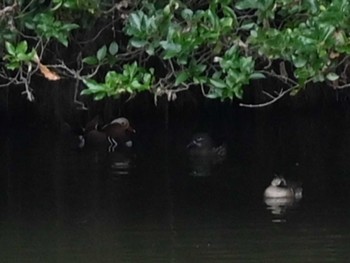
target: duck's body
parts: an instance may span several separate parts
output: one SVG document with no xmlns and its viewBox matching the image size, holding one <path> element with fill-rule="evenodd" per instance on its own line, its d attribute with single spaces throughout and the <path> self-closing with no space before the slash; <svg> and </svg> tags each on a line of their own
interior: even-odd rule
<svg viewBox="0 0 350 263">
<path fill-rule="evenodd" d="M 278 177 L 280 176 L 274 178 L 271 182 L 270 186 L 269 186 L 265 189 L 264 196 L 266 198 L 273 198 L 300 199 L 302 196 L 302 188 L 299 186 L 295 184 L 288 184 L 286 180 L 282 177 Z"/>
<path fill-rule="evenodd" d="M 226 156 L 226 151 L 227 153 L 226 146 L 224 145 L 220 145 L 216 147 L 215 147 L 211 138 L 208 134 L 203 133 L 199 133 L 193 137 L 192 141 L 187 145 L 187 149 L 189 150 L 190 155 L 195 156 L 205 156 L 222 157 Z"/>
<path fill-rule="evenodd" d="M 201 133 L 194 136 L 193 137 L 191 142 L 187 146 L 188 153 L 191 166 L 191 170 L 190 174 L 193 176 L 209 176 L 211 173 L 213 165 L 214 166 L 221 163 L 225 160 L 226 154 L 226 146 L 224 145 L 215 146 L 210 136 L 204 133 Z"/>
<path fill-rule="evenodd" d="M 99 127 L 100 123 L 98 118 L 95 118 L 86 125 L 85 133 L 84 134 L 82 143 L 82 147 L 86 146 L 96 146 L 107 147 L 111 150 L 113 150 L 117 147 L 123 147 L 121 146 L 132 147 L 132 142 L 130 139 L 130 133 L 134 133 L 135 131 L 130 125 L 128 119 L 122 117 L 119 118 L 115 119 L 109 123 L 100 128 Z"/>
</svg>

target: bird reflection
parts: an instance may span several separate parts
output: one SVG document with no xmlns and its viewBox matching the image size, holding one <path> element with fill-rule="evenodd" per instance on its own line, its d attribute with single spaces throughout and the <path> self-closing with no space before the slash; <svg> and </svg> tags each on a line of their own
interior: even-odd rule
<svg viewBox="0 0 350 263">
<path fill-rule="evenodd" d="M 264 201 L 267 206 L 267 209 L 270 210 L 273 215 L 282 215 L 286 214 L 287 210 L 292 207 L 295 206 L 296 202 L 297 201 L 292 198 L 264 198 Z"/>
<path fill-rule="evenodd" d="M 110 174 L 112 178 L 119 178 L 120 176 L 124 176 L 129 174 L 133 166 L 132 157 L 133 157 L 130 152 L 120 151 L 114 151 L 116 152 L 112 152 L 108 153 L 107 163 L 109 170 L 109 174 Z"/>
<path fill-rule="evenodd" d="M 295 207 L 299 202 L 302 198 L 302 188 L 299 183 L 288 181 L 283 177 L 279 176 L 275 176 L 270 185 L 265 189 L 264 194 L 264 201 L 267 206 L 267 209 L 270 210 L 273 215 L 285 215 L 289 209 Z"/>
<path fill-rule="evenodd" d="M 201 133 L 194 135 L 191 141 L 187 146 L 188 153 L 191 167 L 190 175 L 195 176 L 210 176 L 212 168 L 217 165 L 222 163 L 225 159 L 227 151 L 224 144 L 216 146 L 213 142 L 212 138 L 208 134 L 204 133 Z"/>
</svg>

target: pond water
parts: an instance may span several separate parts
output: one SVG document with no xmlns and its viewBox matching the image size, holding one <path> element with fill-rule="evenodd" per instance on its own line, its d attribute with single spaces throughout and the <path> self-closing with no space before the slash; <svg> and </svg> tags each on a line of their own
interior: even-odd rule
<svg viewBox="0 0 350 263">
<path fill-rule="evenodd" d="M 78 150 L 65 138 L 60 138 L 48 133 L 10 131 L 2 135 L 0 167 L 0 234 L 1 262 L 220 262 L 348 262 L 350 255 L 350 195 L 350 127 L 346 116 L 288 115 L 270 117 L 248 114 L 248 115 L 223 118 L 222 123 L 189 128 L 179 125 L 167 132 L 142 123 L 135 125 L 137 132 L 132 150 L 120 152 L 95 151 L 86 149 Z M 191 160 L 185 151 L 192 134 L 202 128 L 227 143 L 228 157 L 217 164 L 204 159 Z M 303 183 L 303 197 L 299 202 L 279 204 L 264 203 L 263 191 L 269 184 L 275 173 L 281 174 L 290 179 Z M 200 174 L 193 172 L 202 166 Z"/>
</svg>

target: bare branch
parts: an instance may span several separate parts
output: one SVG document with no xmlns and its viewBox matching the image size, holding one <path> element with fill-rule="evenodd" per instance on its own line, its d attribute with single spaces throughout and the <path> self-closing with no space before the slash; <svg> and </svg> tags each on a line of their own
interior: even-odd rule
<svg viewBox="0 0 350 263">
<path fill-rule="evenodd" d="M 271 94 L 265 91 L 262 91 L 263 94 L 271 98 L 272 99 L 276 98 L 274 97 L 276 96 L 271 95 Z"/>
<path fill-rule="evenodd" d="M 83 110 L 88 110 L 88 109 L 83 102 L 78 100 L 79 91 L 79 87 L 80 81 L 79 79 L 76 79 L 74 93 L 74 103 L 78 105 L 79 106 L 78 109 Z"/>
<path fill-rule="evenodd" d="M 114 4 L 109 10 L 103 12 L 103 14 L 108 14 L 114 12 L 116 10 L 120 11 L 121 10 L 129 7 L 130 2 L 126 0 L 121 0 L 123 1 L 119 1 L 119 2 Z"/>
<path fill-rule="evenodd" d="M 347 84 L 339 86 L 334 86 L 334 89 L 344 89 L 350 87 L 350 83 L 347 83 Z"/>
<path fill-rule="evenodd" d="M 277 74 L 273 71 L 272 71 L 260 70 L 262 71 L 258 71 L 265 74 L 276 78 L 280 80 L 286 84 L 290 86 L 293 85 L 293 86 L 297 86 L 298 84 L 297 82 L 287 76 Z"/>
<path fill-rule="evenodd" d="M 291 87 L 286 90 L 283 91 L 279 93 L 279 95 L 275 97 L 273 97 L 273 99 L 267 102 L 258 104 L 250 104 L 240 103 L 239 105 L 243 107 L 252 108 L 256 108 L 265 107 L 274 103 L 279 100 L 284 96 L 292 91 L 292 90 L 297 87 L 293 86 L 295 87 Z M 271 94 L 270 97 L 272 97 Z"/>
<path fill-rule="evenodd" d="M 12 6 L 7 6 L 0 10 L 0 19 L 7 16 L 8 13 L 14 13 L 16 9 L 18 6 L 18 5 L 16 0 Z"/>
</svg>

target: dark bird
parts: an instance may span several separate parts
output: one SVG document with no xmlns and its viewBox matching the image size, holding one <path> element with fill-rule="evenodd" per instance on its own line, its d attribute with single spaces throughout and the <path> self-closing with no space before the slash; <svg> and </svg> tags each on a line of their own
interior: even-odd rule
<svg viewBox="0 0 350 263">
<path fill-rule="evenodd" d="M 190 155 L 199 156 L 211 156 L 222 157 L 226 156 L 227 152 L 226 145 L 223 144 L 218 146 L 214 146 L 213 140 L 211 138 L 208 134 L 204 133 L 201 133 L 194 135 L 191 142 L 187 145 L 187 149 L 189 150 Z"/>
<path fill-rule="evenodd" d="M 211 175 L 212 168 L 218 164 L 221 164 L 225 159 L 227 152 L 225 143 L 221 145 L 215 146 L 213 141 L 209 135 L 205 133 L 200 133 L 195 135 L 194 135 L 191 141 L 187 146 L 188 153 L 191 166 L 191 170 L 190 174 L 193 176 L 207 176 Z"/>
</svg>

